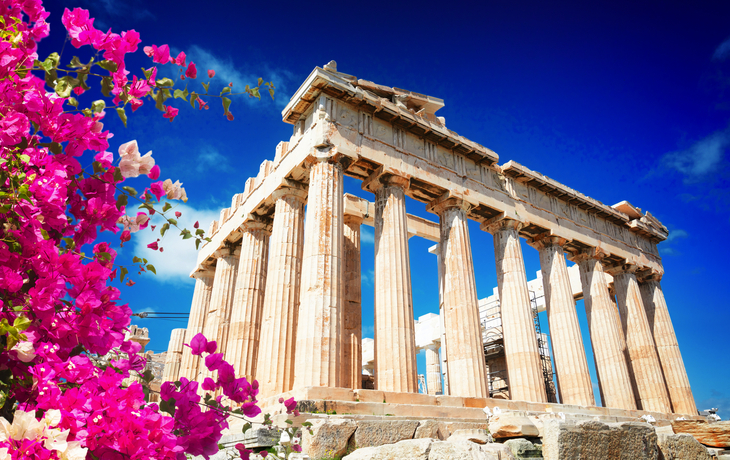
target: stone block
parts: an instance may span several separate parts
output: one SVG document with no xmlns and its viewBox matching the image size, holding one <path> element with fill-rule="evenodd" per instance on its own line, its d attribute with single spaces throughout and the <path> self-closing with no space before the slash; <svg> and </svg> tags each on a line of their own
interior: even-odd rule
<svg viewBox="0 0 730 460">
<path fill-rule="evenodd" d="M 429 438 L 439 440 L 445 440 L 449 435 L 445 423 L 432 420 L 423 420 L 419 422 L 414 435 L 414 439 Z"/>
<path fill-rule="evenodd" d="M 441 406 L 452 407 L 464 407 L 464 398 L 460 397 L 450 396 L 436 396 L 437 405 Z"/>
<path fill-rule="evenodd" d="M 244 434 L 243 443 L 248 448 L 269 447 L 277 444 L 281 436 L 281 430 L 262 428 L 250 429 Z"/>
<path fill-rule="evenodd" d="M 353 420 L 338 419 L 324 420 L 316 419 L 312 419 L 310 430 L 302 429 L 302 450 L 314 459 L 325 458 L 332 458 L 343 455 L 347 452 L 348 441 L 357 428 L 357 424 Z"/>
<path fill-rule="evenodd" d="M 344 388 L 320 387 L 306 387 L 304 390 L 304 397 L 301 399 L 322 400 L 351 401 L 355 401 L 355 396 L 352 389 Z"/>
<path fill-rule="evenodd" d="M 325 402 L 323 401 L 309 400 L 305 399 L 303 400 L 297 400 L 297 410 L 302 413 L 325 413 L 326 411 Z"/>
<path fill-rule="evenodd" d="M 400 441 L 413 438 L 419 422 L 415 421 L 405 421 L 395 420 L 393 421 L 358 421 L 353 439 L 355 448 L 359 448 L 377 446 L 388 444 L 393 444 Z"/>
<path fill-rule="evenodd" d="M 388 445 L 359 448 L 343 458 L 342 460 L 429 460 L 429 452 L 434 441 L 428 437 L 421 439 L 416 439 L 404 440 L 397 443 Z"/>
<path fill-rule="evenodd" d="M 436 405 L 436 396 L 426 394 L 395 392 L 383 392 L 386 403 L 395 404 L 420 405 L 429 405 L 431 406 Z"/>
<path fill-rule="evenodd" d="M 448 438 L 449 441 L 456 441 L 463 440 L 472 442 L 478 444 L 486 444 L 494 441 L 491 435 L 487 433 L 485 429 L 460 429 L 454 431 Z"/>
<path fill-rule="evenodd" d="M 711 447 L 726 448 L 730 448 L 730 421 L 724 421 L 711 423 L 698 421 L 686 420 L 688 421 L 673 421 L 672 426 L 675 433 L 686 433 L 695 437 L 700 443 Z"/>
<path fill-rule="evenodd" d="M 381 403 L 385 402 L 384 391 L 372 390 L 359 389 L 354 391 L 355 398 L 361 402 L 366 402 Z"/>
<path fill-rule="evenodd" d="M 504 444 L 509 448 L 512 454 L 517 460 L 528 459 L 542 459 L 542 445 L 533 443 L 523 438 L 508 439 Z"/>
<path fill-rule="evenodd" d="M 483 408 L 488 405 L 489 400 L 486 398 L 464 397 L 463 399 L 464 407 L 484 409 Z"/>
<path fill-rule="evenodd" d="M 535 437 L 539 436 L 539 432 L 537 428 L 530 419 L 525 416 L 508 413 L 503 413 L 496 416 L 492 416 L 489 420 L 488 426 L 490 434 L 496 439 L 502 438 L 519 437 Z"/>
<path fill-rule="evenodd" d="M 485 420 L 484 422 L 445 422 L 445 426 L 449 436 L 454 434 L 457 430 L 481 430 L 485 432 L 488 430 L 488 424 Z"/>
<path fill-rule="evenodd" d="M 577 424 L 560 420 L 547 420 L 544 425 L 543 448 L 543 456 L 545 460 L 570 459 L 615 460 L 657 460 L 659 455 L 657 444 L 657 437 L 653 427 L 646 423 L 630 422 L 607 424 L 596 421 L 585 421 Z"/>
<path fill-rule="evenodd" d="M 682 433 L 684 434 L 658 434 L 658 446 L 660 450 L 659 460 L 681 460 L 685 459 L 702 460 L 712 460 L 706 448 L 701 444 L 690 434 Z"/>
<path fill-rule="evenodd" d="M 495 457 L 500 460 L 516 460 L 513 455 L 509 447 L 502 443 L 489 443 L 484 445 L 480 445 L 479 449 L 486 453 L 491 454 Z"/>
<path fill-rule="evenodd" d="M 481 450 L 479 444 L 464 440 L 456 441 L 436 441 L 432 443 L 428 458 L 428 460 L 499 460 L 499 455 Z"/>
</svg>

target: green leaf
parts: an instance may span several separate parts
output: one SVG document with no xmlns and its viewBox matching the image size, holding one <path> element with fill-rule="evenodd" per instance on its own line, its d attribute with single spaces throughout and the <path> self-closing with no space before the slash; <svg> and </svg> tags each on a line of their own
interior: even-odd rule
<svg viewBox="0 0 730 460">
<path fill-rule="evenodd" d="M 195 233 L 197 237 L 198 234 L 199 235 L 203 235 L 205 233 L 203 229 L 198 228 L 198 230 L 197 228 Z"/>
<path fill-rule="evenodd" d="M 92 109 L 94 113 L 99 113 L 103 111 L 106 107 L 105 102 L 104 100 L 97 100 L 93 102 L 92 103 Z"/>
<path fill-rule="evenodd" d="M 118 183 L 123 181 L 124 179 L 124 177 L 121 172 L 121 168 L 116 167 L 114 171 L 114 179 L 115 183 Z"/>
<path fill-rule="evenodd" d="M 58 96 L 64 98 L 68 98 L 70 95 L 74 87 L 78 86 L 78 81 L 73 78 L 69 76 L 65 76 L 56 80 L 55 91 Z"/>
<path fill-rule="evenodd" d="M 160 232 L 161 236 L 165 236 L 164 235 L 168 229 L 169 229 L 170 225 L 169 223 L 166 223 L 161 227 Z"/>
<path fill-rule="evenodd" d="M 268 90 L 272 98 L 273 101 L 274 97 L 275 92 L 273 88 L 269 88 Z"/>
<path fill-rule="evenodd" d="M 227 86 L 221 90 L 220 96 L 221 95 L 226 94 L 231 92 L 231 88 Z"/>
<path fill-rule="evenodd" d="M 106 252 L 100 252 L 96 254 L 97 258 L 103 261 L 107 261 L 111 260 L 111 254 L 110 254 Z"/>
<path fill-rule="evenodd" d="M 20 162 L 23 163 L 27 164 L 30 160 L 30 156 L 26 154 L 20 154 L 19 157 Z"/>
<path fill-rule="evenodd" d="M 151 264 L 146 265 L 146 267 L 147 271 L 150 271 L 156 275 L 156 271 L 155 267 Z"/>
<path fill-rule="evenodd" d="M 124 205 L 125 207 L 128 203 L 128 195 L 124 194 L 120 194 L 117 198 L 116 202 L 117 210 L 121 210 Z"/>
<path fill-rule="evenodd" d="M 165 212 L 172 208 L 172 206 L 169 202 L 165 202 L 164 206 L 163 207 L 162 211 Z"/>
<path fill-rule="evenodd" d="M 180 234 L 183 238 L 181 239 L 187 239 L 192 238 L 192 235 L 190 231 L 186 229 L 184 229 Z"/>
<path fill-rule="evenodd" d="M 149 69 L 142 68 L 144 74 L 147 80 L 148 79 L 149 79 L 151 75 L 153 67 L 148 70 Z"/>
<path fill-rule="evenodd" d="M 198 250 L 200 245 L 201 241 L 200 239 L 196 239 L 195 242 L 196 250 Z"/>
<path fill-rule="evenodd" d="M 136 256 L 134 256 L 133 259 L 133 263 L 137 263 L 141 262 L 142 259 Z"/>
<path fill-rule="evenodd" d="M 258 80 L 258 86 L 261 86 L 262 85 L 264 81 L 263 79 L 259 77 Z"/>
<path fill-rule="evenodd" d="M 50 87 L 55 87 L 55 83 L 57 79 L 57 74 L 56 70 L 51 70 L 50 72 L 46 72 L 45 76 L 45 80 L 46 84 Z"/>
<path fill-rule="evenodd" d="M 13 327 L 15 327 L 18 331 L 22 331 L 25 330 L 31 325 L 32 321 L 28 318 L 22 315 L 19 316 L 14 319 Z"/>
<path fill-rule="evenodd" d="M 175 409 L 175 398 L 171 398 L 167 400 L 162 400 L 159 405 L 160 410 L 169 413 L 170 415 L 174 415 Z"/>
<path fill-rule="evenodd" d="M 191 107 L 195 108 L 195 102 L 198 98 L 198 94 L 194 92 L 190 94 L 190 101 Z"/>
<path fill-rule="evenodd" d="M 184 100 L 187 101 L 187 96 L 185 92 L 185 91 L 179 89 L 175 89 L 174 94 L 174 98 L 179 98 Z"/>
<path fill-rule="evenodd" d="M 173 80 L 172 80 L 169 78 L 164 78 L 156 81 L 156 85 L 159 87 L 161 86 L 168 87 L 172 87 L 174 84 Z"/>
<path fill-rule="evenodd" d="M 169 221 L 169 223 L 173 225 L 177 225 L 177 220 L 172 218 L 171 218 L 167 220 Z"/>
<path fill-rule="evenodd" d="M 73 97 L 69 97 L 67 100 L 68 104 L 76 108 L 78 108 L 78 103 L 77 99 Z"/>
<path fill-rule="evenodd" d="M 224 110 L 224 114 L 228 114 L 229 112 L 229 108 L 232 101 L 231 100 L 231 99 L 224 97 L 222 97 L 222 101 Z"/>
<path fill-rule="evenodd" d="M 249 421 L 242 426 L 242 433 L 247 433 L 245 432 L 251 428 L 252 428 L 252 425 Z"/>
<path fill-rule="evenodd" d="M 60 62 L 60 57 L 58 53 L 56 52 L 52 52 L 46 59 L 43 63 L 43 66 L 44 70 L 49 71 L 50 69 L 58 66 Z"/>
<path fill-rule="evenodd" d="M 110 72 L 115 72 L 119 69 L 116 63 L 112 61 L 106 60 L 104 60 L 97 63 L 97 64 L 105 70 L 109 71 Z"/>
<path fill-rule="evenodd" d="M 104 76 L 106 77 L 102 77 L 102 83 L 101 90 L 103 94 L 105 97 L 109 97 L 113 88 L 113 80 L 111 76 Z"/>
<path fill-rule="evenodd" d="M 126 129 L 127 125 L 127 117 L 123 107 L 117 107 L 116 110 L 118 114 L 119 117 L 123 123 Z"/>
<path fill-rule="evenodd" d="M 123 190 L 127 192 L 131 196 L 136 197 L 138 193 L 133 187 L 129 186 L 123 186 L 122 189 Z"/>
<path fill-rule="evenodd" d="M 71 61 L 67 66 L 67 67 L 74 68 L 80 68 L 84 66 L 84 64 L 82 64 L 77 56 L 74 56 Z"/>
<path fill-rule="evenodd" d="M 289 419 L 287 419 L 286 418 L 285 423 L 289 424 L 293 424 L 293 421 Z"/>
<path fill-rule="evenodd" d="M 45 229 L 41 229 L 40 231 L 42 236 L 44 240 L 46 240 L 50 239 L 50 237 L 48 233 Z"/>
<path fill-rule="evenodd" d="M 120 282 L 123 282 L 125 277 L 128 273 L 128 269 L 125 267 L 121 267 L 120 270 Z"/>
<path fill-rule="evenodd" d="M 208 83 L 202 83 L 202 86 L 205 88 L 206 92 L 207 93 L 208 93 L 210 84 Z"/>
<path fill-rule="evenodd" d="M 254 94 L 252 95 L 258 99 L 260 99 L 260 97 L 259 88 L 257 87 L 251 89 L 251 93 Z"/>
</svg>

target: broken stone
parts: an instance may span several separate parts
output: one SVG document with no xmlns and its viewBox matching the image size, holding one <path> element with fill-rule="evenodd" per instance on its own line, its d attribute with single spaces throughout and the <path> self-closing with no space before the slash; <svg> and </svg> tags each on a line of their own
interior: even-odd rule
<svg viewBox="0 0 730 460">
<path fill-rule="evenodd" d="M 491 417 L 488 424 L 489 432 L 495 439 L 515 437 L 535 437 L 539 436 L 539 432 L 536 426 L 525 416 L 508 413 L 504 413 Z"/>
<path fill-rule="evenodd" d="M 658 446 L 660 450 L 659 460 L 681 460 L 685 459 L 708 460 L 712 460 L 706 448 L 701 444 L 690 434 L 683 433 L 681 434 L 658 434 Z"/>
<path fill-rule="evenodd" d="M 699 421 L 692 421 L 687 420 L 683 421 L 673 421 L 672 426 L 675 433 L 686 433 L 691 435 L 701 443 L 707 446 L 722 448 L 730 447 L 730 421 L 710 423 Z"/>
<path fill-rule="evenodd" d="M 281 436 L 281 430 L 262 428 L 257 429 L 248 429 L 244 435 L 243 444 L 248 448 L 269 447 L 277 444 Z"/>
<path fill-rule="evenodd" d="M 396 443 L 400 441 L 413 438 L 419 422 L 415 421 L 358 421 L 354 437 L 354 447 L 359 448 L 384 445 Z"/>
<path fill-rule="evenodd" d="M 477 444 L 486 444 L 493 441 L 493 437 L 484 430 L 469 429 L 455 430 L 448 439 L 448 441 L 454 441 L 463 440 L 473 442 Z"/>
<path fill-rule="evenodd" d="M 488 454 L 495 456 L 500 460 L 516 460 L 511 451 L 509 447 L 504 444 L 500 443 L 488 443 L 480 446 L 480 450 Z"/>
<path fill-rule="evenodd" d="M 428 460 L 499 460 L 499 454 L 488 452 L 481 450 L 479 445 L 470 441 L 462 440 L 450 441 L 441 441 L 433 442 L 429 453 Z"/>
<path fill-rule="evenodd" d="M 630 422 L 607 424 L 596 421 L 588 421 L 577 423 L 567 422 L 560 420 L 546 420 L 544 430 L 542 453 L 545 460 L 573 459 L 610 460 L 630 459 L 635 460 L 658 460 L 657 436 L 653 427 L 646 423 Z"/>
<path fill-rule="evenodd" d="M 424 420 L 419 422 L 414 435 L 414 439 L 426 438 L 430 438 L 438 440 L 444 440 L 448 435 L 445 425 L 441 422 L 430 420 Z"/>
<path fill-rule="evenodd" d="M 302 450 L 311 457 L 316 459 L 321 458 L 332 458 L 344 455 L 346 453 L 348 441 L 350 437 L 355 431 L 357 427 L 356 423 L 351 420 L 342 419 L 320 420 L 315 419 L 309 421 L 312 425 L 309 430 L 305 429 L 302 430 Z"/>
<path fill-rule="evenodd" d="M 344 457 L 343 460 L 429 460 L 429 452 L 434 441 L 429 438 L 423 438 L 421 439 L 414 439 L 404 440 L 394 444 L 361 448 Z"/>
<path fill-rule="evenodd" d="M 543 459 L 542 450 L 542 445 L 533 443 L 523 438 L 508 439 L 504 444 L 509 448 L 515 458 L 518 460 L 535 458 L 536 459 Z"/>
</svg>

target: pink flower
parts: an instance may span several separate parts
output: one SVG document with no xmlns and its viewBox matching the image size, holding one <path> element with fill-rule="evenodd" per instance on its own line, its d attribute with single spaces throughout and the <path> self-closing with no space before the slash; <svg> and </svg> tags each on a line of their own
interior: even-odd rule
<svg viewBox="0 0 730 460">
<path fill-rule="evenodd" d="M 176 218 L 181 218 L 179 217 L 183 214 L 181 212 L 177 211 L 175 213 Z"/>
<path fill-rule="evenodd" d="M 186 65 L 186 55 L 182 50 L 174 60 L 176 65 L 183 67 L 187 66 Z"/>
<path fill-rule="evenodd" d="M 158 242 L 156 241 L 147 245 L 147 247 L 153 250 L 158 250 Z"/>
<path fill-rule="evenodd" d="M 195 79 L 197 76 L 197 70 L 195 65 L 192 61 L 188 66 L 185 72 L 185 76 L 189 78 Z"/>
<path fill-rule="evenodd" d="M 187 196 L 185 191 L 181 183 L 177 180 L 173 185 L 171 179 L 166 179 L 163 183 L 163 187 L 167 193 L 167 198 L 175 200 L 179 199 L 186 203 L 187 200 Z"/>
<path fill-rule="evenodd" d="M 178 114 L 179 110 L 170 106 L 165 106 L 166 113 L 162 115 L 164 118 L 168 118 L 171 123 Z"/>
<path fill-rule="evenodd" d="M 137 177 L 141 174 L 149 174 L 155 164 L 155 160 L 151 156 L 152 152 L 151 151 L 143 156 L 140 156 L 136 140 L 123 144 L 119 148 L 119 153 L 121 157 L 119 166 L 122 174 L 125 178 L 133 177 Z"/>
<path fill-rule="evenodd" d="M 161 64 L 166 64 L 170 62 L 170 57 L 169 46 L 165 44 L 158 47 L 154 45 L 143 48 L 145 54 L 153 59 L 153 62 Z"/>
<path fill-rule="evenodd" d="M 160 169 L 158 165 L 153 166 L 148 174 L 149 179 L 153 180 L 157 180 L 159 178 L 160 174 Z"/>
<path fill-rule="evenodd" d="M 200 228 L 199 227 L 199 221 L 196 221 L 193 226 L 196 229 Z"/>
<path fill-rule="evenodd" d="M 203 390 L 209 391 L 213 391 L 216 389 L 216 385 L 215 381 L 211 378 L 210 377 L 206 377 L 203 382 L 201 386 Z"/>
<path fill-rule="evenodd" d="M 163 187 L 163 183 L 160 181 L 156 181 L 158 182 L 153 182 L 150 186 L 150 190 L 152 194 L 154 194 L 158 202 L 166 193 Z"/>
<path fill-rule="evenodd" d="M 208 74 L 209 78 L 213 78 L 215 75 L 215 71 L 213 70 L 208 70 Z"/>
</svg>

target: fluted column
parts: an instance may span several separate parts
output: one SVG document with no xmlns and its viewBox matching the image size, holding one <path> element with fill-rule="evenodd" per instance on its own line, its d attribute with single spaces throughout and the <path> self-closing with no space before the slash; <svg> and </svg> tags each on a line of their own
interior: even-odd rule
<svg viewBox="0 0 730 460">
<path fill-rule="evenodd" d="M 343 223 L 344 204 L 343 197 L 343 170 L 341 165 L 324 156 L 314 158 L 311 165 L 309 180 L 309 192 L 305 226 L 305 241 L 302 266 L 301 297 L 296 342 L 295 387 L 315 386 L 336 387 L 340 386 L 342 351 L 342 297 L 343 254 L 344 250 Z"/>
<path fill-rule="evenodd" d="M 449 198 L 433 203 L 428 209 L 440 216 L 440 243 L 443 278 L 444 324 L 448 346 L 448 357 L 449 375 L 453 377 L 450 382 L 450 395 L 468 397 L 488 397 L 486 369 L 472 256 L 466 211 L 469 205 L 459 198 Z"/>
<path fill-rule="evenodd" d="M 448 353 L 446 338 L 446 333 L 444 325 L 444 303 L 443 288 L 444 284 L 443 275 L 443 269 L 440 245 L 437 244 L 429 248 L 429 253 L 435 254 L 437 258 L 439 295 L 439 323 L 441 343 L 441 371 L 443 379 L 442 390 L 442 395 L 450 395 L 449 388 L 448 361 L 447 359 Z"/>
<path fill-rule="evenodd" d="M 622 327 L 625 338 L 629 356 L 629 365 L 632 369 L 639 395 L 642 410 L 666 413 L 671 413 L 671 407 L 659 360 L 639 288 L 635 273 L 637 267 L 629 265 L 623 265 L 613 271 L 617 302 L 621 316 Z"/>
<path fill-rule="evenodd" d="M 226 360 L 233 365 L 239 377 L 244 376 L 251 382 L 256 376 L 256 368 L 258 355 L 262 313 L 267 273 L 269 238 L 271 227 L 269 222 L 256 219 L 251 219 L 244 222 L 240 229 L 242 234 L 241 247 L 233 304 L 231 314 L 231 321 L 228 340 L 226 344 Z"/>
<path fill-rule="evenodd" d="M 209 269 L 196 271 L 192 276 L 196 279 L 192 303 L 190 311 L 188 326 L 185 333 L 184 343 L 189 344 L 193 337 L 199 333 L 203 332 L 203 330 L 211 297 L 215 272 Z M 185 377 L 190 380 L 196 380 L 198 373 L 199 356 L 192 355 L 190 347 L 183 347 L 181 362 L 180 377 Z"/>
<path fill-rule="evenodd" d="M 374 309 L 375 369 L 376 389 L 384 391 L 405 392 L 418 392 L 415 338 L 415 326 L 413 312 L 408 243 L 407 218 L 405 206 L 405 190 L 408 180 L 397 176 L 382 176 L 369 183 L 370 190 L 375 192 L 374 243 L 375 249 L 374 265 L 375 277 Z"/>
<path fill-rule="evenodd" d="M 643 303 L 646 310 L 648 322 L 653 335 L 668 391 L 674 413 L 695 415 L 697 410 L 673 326 L 659 280 L 659 276 L 655 275 L 639 283 Z"/>
<path fill-rule="evenodd" d="M 589 406 L 595 405 L 593 390 L 574 299 L 572 293 L 563 247 L 566 241 L 557 237 L 545 237 L 530 242 L 539 252 L 548 321 L 560 395 L 562 404 Z"/>
<path fill-rule="evenodd" d="M 221 346 L 221 340 L 226 337 L 230 310 L 232 304 L 240 252 L 240 248 L 225 247 L 213 252 L 216 262 L 215 275 L 209 308 L 207 314 L 203 334 L 209 340 L 216 340 L 218 345 L 217 354 L 226 349 Z M 212 376 L 201 362 L 198 380 L 201 381 L 206 377 Z"/>
<path fill-rule="evenodd" d="M 344 219 L 344 292 L 343 318 L 344 322 L 343 343 L 342 387 L 357 389 L 362 387 L 361 312 L 361 261 L 360 252 L 361 248 L 360 235 L 360 230 L 363 217 L 345 214 Z"/>
<path fill-rule="evenodd" d="M 510 397 L 513 400 L 522 400 L 534 402 L 547 402 L 542 366 L 537 344 L 537 339 L 518 230 L 522 227 L 522 223 L 509 219 L 502 219 L 495 222 L 482 224 L 482 228 L 493 235 L 498 279 L 498 285 Z"/>
<path fill-rule="evenodd" d="M 621 343 L 622 332 L 615 318 L 615 306 L 609 296 L 609 292 L 602 264 L 600 260 L 601 254 L 594 251 L 587 251 L 574 256 L 573 259 L 579 266 L 585 306 L 591 341 L 598 377 L 600 383 L 604 406 L 622 409 L 636 409 L 627 363 Z"/>
<path fill-rule="evenodd" d="M 171 336 L 166 355 L 165 364 L 163 372 L 162 381 L 176 381 L 179 379 L 180 369 L 183 347 L 183 343 L 185 338 L 186 330 L 181 328 L 177 329 L 172 329 Z"/>
<path fill-rule="evenodd" d="M 259 347 L 256 379 L 258 380 L 261 397 L 267 397 L 291 390 L 294 382 L 295 345 L 300 296 L 300 285 L 304 236 L 304 213 L 306 190 L 287 187 L 274 192 L 273 196 L 276 201 L 270 244 L 270 249 Z"/>
<path fill-rule="evenodd" d="M 441 370 L 440 367 L 439 348 L 438 343 L 431 343 L 426 347 L 425 352 L 426 358 L 427 386 L 428 394 L 433 395 L 438 395 L 442 394 Z"/>
</svg>

